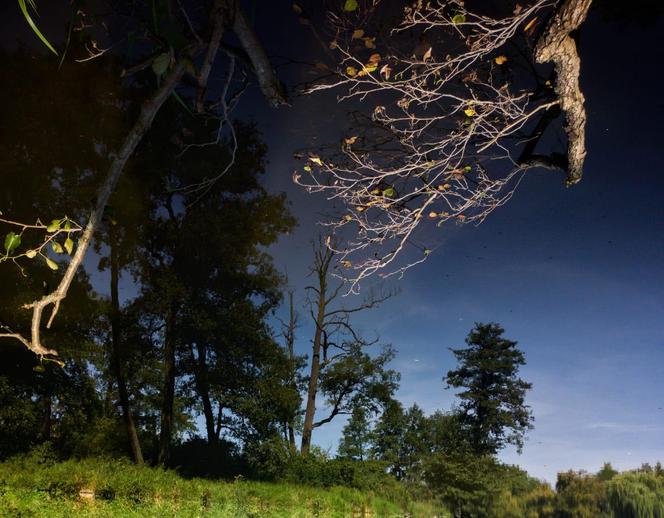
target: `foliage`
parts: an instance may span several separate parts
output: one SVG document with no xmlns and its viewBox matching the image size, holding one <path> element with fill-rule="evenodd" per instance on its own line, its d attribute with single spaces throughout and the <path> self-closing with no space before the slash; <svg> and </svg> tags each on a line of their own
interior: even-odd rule
<svg viewBox="0 0 664 518">
<path fill-rule="evenodd" d="M 263 517 L 267 518 L 306 517 L 315 516 L 341 518 L 359 513 L 369 513 L 378 517 L 394 517 L 407 512 L 414 517 L 427 517 L 435 514 L 434 508 L 426 504 L 395 500 L 388 495 L 380 496 L 374 492 L 338 487 L 323 488 L 297 485 L 248 482 L 240 478 L 232 482 L 215 482 L 198 479 L 183 479 L 171 471 L 136 466 L 127 462 L 96 460 L 40 463 L 33 459 L 23 457 L 0 464 L 0 516 L 124 516 L 209 516 L 235 518 Z M 83 498 L 85 492 L 94 498 Z"/>
<path fill-rule="evenodd" d="M 525 365 L 524 354 L 516 348 L 517 343 L 502 337 L 504 330 L 497 324 L 482 324 L 478 323 L 466 339 L 467 349 L 451 349 L 459 363 L 459 367 L 447 373 L 446 380 L 448 386 L 465 389 L 456 395 L 461 399 L 460 410 L 462 424 L 468 427 L 471 445 L 476 454 L 494 454 L 508 444 L 514 444 L 520 452 L 525 434 L 532 426 L 533 417 L 529 408 L 525 403 L 525 395 L 532 385 L 517 377 L 519 366 Z"/>
<path fill-rule="evenodd" d="M 338 451 L 338 457 L 349 460 L 357 460 L 361 461 L 369 459 L 370 453 L 370 444 L 372 436 L 366 411 L 363 407 L 359 406 L 354 408 L 350 418 L 342 431 L 342 436 L 339 442 Z"/>
</svg>

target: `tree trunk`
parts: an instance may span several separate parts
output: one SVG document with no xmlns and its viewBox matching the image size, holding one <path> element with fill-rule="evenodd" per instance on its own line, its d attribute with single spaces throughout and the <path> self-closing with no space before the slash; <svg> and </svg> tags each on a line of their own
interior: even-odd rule
<svg viewBox="0 0 664 518">
<path fill-rule="evenodd" d="M 164 344 L 164 382 L 162 394 L 161 424 L 159 446 L 158 463 L 163 465 L 167 464 L 170 459 L 170 452 L 173 429 L 174 415 L 175 379 L 176 378 L 175 365 L 176 348 L 175 331 L 175 307 L 171 302 L 166 318 L 166 326 Z"/>
<path fill-rule="evenodd" d="M 316 399 L 318 388 L 318 383 L 320 372 L 320 354 L 323 337 L 325 321 L 327 274 L 327 268 L 318 271 L 319 281 L 319 287 L 317 305 L 316 329 L 314 337 L 312 352 L 312 359 L 308 389 L 305 416 L 302 435 L 301 450 L 301 454 L 305 456 L 309 453 L 314 425 L 314 417 L 316 409 Z"/>
<path fill-rule="evenodd" d="M 205 421 L 208 444 L 212 445 L 217 442 L 218 437 L 215 428 L 215 418 L 209 392 L 209 383 L 207 367 L 207 355 L 206 346 L 200 343 L 196 343 L 196 350 L 197 357 L 194 356 L 194 347 L 192 343 L 191 348 L 191 356 L 194 367 L 194 374 L 197 391 L 201 399 Z"/>
<path fill-rule="evenodd" d="M 143 464 L 143 456 L 134 420 L 130 408 L 129 397 L 124 370 L 124 361 L 122 350 L 120 313 L 119 292 L 119 262 L 117 237 L 112 222 L 109 226 L 109 232 L 111 252 L 111 333 L 112 337 L 111 344 L 111 362 L 113 371 L 118 389 L 118 394 L 127 436 L 134 461 L 138 464 Z"/>
</svg>

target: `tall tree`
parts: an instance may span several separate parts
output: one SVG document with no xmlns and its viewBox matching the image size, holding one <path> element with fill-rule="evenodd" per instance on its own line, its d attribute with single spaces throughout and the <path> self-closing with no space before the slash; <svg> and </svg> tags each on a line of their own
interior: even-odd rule
<svg viewBox="0 0 664 518">
<path fill-rule="evenodd" d="M 533 417 L 529 407 L 525 403 L 526 392 L 533 386 L 518 377 L 518 368 L 526 363 L 524 355 L 517 347 L 517 342 L 503 338 L 504 329 L 495 323 L 484 324 L 478 323 L 470 332 L 466 340 L 467 347 L 462 349 L 451 349 L 459 364 L 457 369 L 449 371 L 444 379 L 449 387 L 464 389 L 456 395 L 460 398 L 461 422 L 469 429 L 471 446 L 476 454 L 494 454 L 508 444 L 516 446 L 518 451 L 522 450 L 525 433 L 532 427 Z"/>
<path fill-rule="evenodd" d="M 301 455 L 308 455 L 314 429 L 327 423 L 340 414 L 350 414 L 360 400 L 374 411 L 377 404 L 387 402 L 396 388 L 398 376 L 394 371 L 386 369 L 386 365 L 393 356 L 392 350 L 386 347 L 378 357 L 372 358 L 363 351 L 378 341 L 366 342 L 353 326 L 350 315 L 375 307 L 392 294 L 371 295 L 360 305 L 350 308 L 339 306 L 336 301 L 342 293 L 344 282 L 330 284 L 332 269 L 340 266 L 334 263 L 335 253 L 321 241 L 314 248 L 314 262 L 311 272 L 317 283 L 306 288 L 309 293 L 309 313 L 314 325 L 314 331 L 301 445 Z M 316 421 L 316 402 L 320 390 L 326 395 L 330 410 L 328 416 Z"/>
</svg>

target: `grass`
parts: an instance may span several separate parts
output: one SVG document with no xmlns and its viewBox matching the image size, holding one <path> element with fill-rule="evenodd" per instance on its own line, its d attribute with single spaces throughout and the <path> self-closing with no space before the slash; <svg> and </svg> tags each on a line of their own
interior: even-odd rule
<svg viewBox="0 0 664 518">
<path fill-rule="evenodd" d="M 198 517 L 241 518 L 379 517 L 394 518 L 407 516 L 412 518 L 442 516 L 432 503 L 409 501 L 343 487 L 322 488 L 299 485 L 247 481 L 240 479 L 230 482 L 182 478 L 174 472 L 156 468 L 138 467 L 128 462 L 113 460 L 88 460 L 39 464 L 26 459 L 14 459 L 0 464 L 0 517 L 47 517 L 51 518 L 96 517 Z"/>
</svg>

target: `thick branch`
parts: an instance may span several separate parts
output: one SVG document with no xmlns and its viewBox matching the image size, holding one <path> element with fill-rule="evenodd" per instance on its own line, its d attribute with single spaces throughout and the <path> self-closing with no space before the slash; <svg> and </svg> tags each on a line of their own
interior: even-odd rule
<svg viewBox="0 0 664 518">
<path fill-rule="evenodd" d="M 250 59 L 261 89 L 265 97 L 271 105 L 276 106 L 287 104 L 286 96 L 282 85 L 271 66 L 266 53 L 240 9 L 238 4 L 234 18 L 233 30 Z"/>
<path fill-rule="evenodd" d="M 535 58 L 538 63 L 553 61 L 557 75 L 554 89 L 560 101 L 560 106 L 566 118 L 565 129 L 568 137 L 567 184 L 571 185 L 581 181 L 586 153 L 585 138 L 586 115 L 584 105 L 585 100 L 579 86 L 580 66 L 580 61 L 575 42 L 570 33 L 577 29 L 586 18 L 592 0 L 565 0 L 548 24 L 537 44 L 535 51 Z"/>
</svg>

